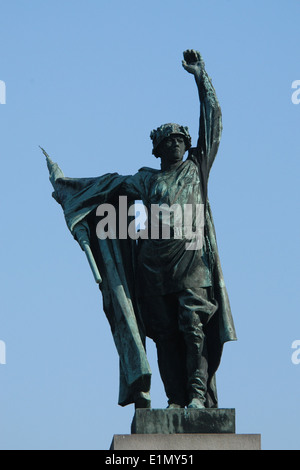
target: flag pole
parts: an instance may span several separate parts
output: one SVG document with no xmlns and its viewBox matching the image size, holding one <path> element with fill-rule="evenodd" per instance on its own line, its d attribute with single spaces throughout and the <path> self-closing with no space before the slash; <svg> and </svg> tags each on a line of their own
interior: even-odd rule
<svg viewBox="0 0 300 470">
<path fill-rule="evenodd" d="M 76 224 L 73 230 L 73 234 L 74 234 L 76 239 L 85 253 L 96 282 L 97 284 L 101 284 L 102 283 L 102 279 L 100 274 L 92 252 L 90 247 L 87 229 L 85 228 L 84 224 L 80 223 L 79 223 L 77 224 Z"/>
</svg>

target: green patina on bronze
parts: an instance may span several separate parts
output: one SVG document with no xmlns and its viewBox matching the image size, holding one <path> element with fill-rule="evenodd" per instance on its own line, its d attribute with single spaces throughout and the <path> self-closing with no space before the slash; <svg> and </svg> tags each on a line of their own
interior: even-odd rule
<svg viewBox="0 0 300 470">
<path fill-rule="evenodd" d="M 120 381 L 119 404 L 123 406 L 133 402 L 137 407 L 146 408 L 150 406 L 150 393 L 151 372 L 145 349 L 146 336 L 151 337 L 156 343 L 161 374 L 170 407 L 210 408 L 218 406 L 215 377 L 220 361 L 224 343 L 237 339 L 219 257 L 213 220 L 207 194 L 209 173 L 217 153 L 222 131 L 221 110 L 212 83 L 206 72 L 203 60 L 198 52 L 190 50 L 184 52 L 183 68 L 194 75 L 200 99 L 200 120 L 198 141 L 196 147 L 191 147 L 191 140 L 187 127 L 172 123 L 162 125 L 151 133 L 154 154 L 161 158 L 161 170 L 142 168 L 134 175 L 122 176 L 116 173 L 93 178 L 67 178 L 45 151 L 51 182 L 54 188 L 53 196 L 63 209 L 67 226 L 86 254 L 90 267 L 102 293 L 104 310 L 109 322 L 120 359 Z M 118 199 L 119 195 L 126 195 L 129 207 L 135 199 L 142 200 L 148 210 L 152 204 L 203 204 L 205 208 L 204 244 L 202 248 L 192 253 L 185 249 L 186 239 L 176 239 L 173 234 L 170 239 L 146 240 L 117 239 L 109 238 L 100 241 L 96 234 L 97 217 L 96 210 L 100 204 L 111 203 L 119 211 Z M 188 158 L 183 162 L 183 155 L 188 149 Z"/>
</svg>

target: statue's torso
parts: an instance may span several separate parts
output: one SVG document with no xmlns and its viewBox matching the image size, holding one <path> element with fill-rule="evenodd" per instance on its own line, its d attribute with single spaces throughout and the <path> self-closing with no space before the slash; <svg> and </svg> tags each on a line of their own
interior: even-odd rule
<svg viewBox="0 0 300 470">
<path fill-rule="evenodd" d="M 160 171 L 148 169 L 143 169 L 138 173 L 140 180 L 140 195 L 148 214 L 148 238 L 140 241 L 140 248 L 138 262 L 138 277 L 142 291 L 145 295 L 160 294 L 165 294 L 182 290 L 187 288 L 211 286 L 211 277 L 203 244 L 203 238 L 199 238 L 203 233 L 199 225 L 203 225 L 203 204 L 198 166 L 191 160 L 186 160 L 176 170 L 168 171 Z M 166 210 L 158 213 L 155 207 L 165 204 Z M 196 228 L 200 229 L 198 240 L 195 238 Z M 165 231 L 161 230 L 163 225 Z M 171 208 L 170 212 L 166 208 Z M 156 230 L 160 226 L 160 231 Z"/>
</svg>

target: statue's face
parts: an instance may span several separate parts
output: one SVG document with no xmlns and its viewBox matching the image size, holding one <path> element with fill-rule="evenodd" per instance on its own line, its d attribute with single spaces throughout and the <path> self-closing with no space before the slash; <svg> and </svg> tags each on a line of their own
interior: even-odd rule
<svg viewBox="0 0 300 470">
<path fill-rule="evenodd" d="M 160 143 L 159 148 L 159 155 L 163 162 L 171 164 L 176 163 L 182 161 L 184 155 L 186 150 L 185 141 L 183 136 L 179 134 L 172 134 L 166 138 Z"/>
</svg>

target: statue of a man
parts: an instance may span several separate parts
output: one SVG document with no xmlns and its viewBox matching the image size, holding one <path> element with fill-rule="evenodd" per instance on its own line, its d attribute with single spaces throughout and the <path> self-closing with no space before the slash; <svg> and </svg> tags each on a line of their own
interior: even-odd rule
<svg viewBox="0 0 300 470">
<path fill-rule="evenodd" d="M 188 128 L 174 123 L 165 124 L 152 131 L 153 154 L 161 160 L 161 169 L 141 168 L 137 174 L 128 176 L 112 175 L 87 179 L 67 179 L 47 160 L 56 197 L 63 207 L 69 228 L 80 243 L 80 230 L 84 230 L 103 280 L 100 286 L 103 295 L 104 309 L 109 320 L 120 357 L 120 391 L 119 404 L 124 405 L 134 402 L 137 407 L 150 407 L 150 372 L 145 355 L 145 336 L 152 338 L 156 344 L 159 368 L 170 408 L 201 408 L 218 406 L 215 379 L 215 374 L 221 358 L 223 344 L 227 341 L 236 339 L 234 326 L 219 259 L 213 222 L 207 195 L 207 188 L 209 173 L 217 152 L 222 131 L 221 110 L 212 84 L 205 70 L 204 63 L 199 52 L 192 50 L 186 50 L 182 64 L 185 70 L 194 75 L 200 98 L 200 125 L 197 146 L 192 148 Z M 119 211 L 118 196 L 126 196 L 130 201 L 142 200 L 148 214 L 147 235 L 141 233 L 136 244 L 113 236 L 109 242 L 96 231 L 97 206 L 111 202 Z M 154 207 L 163 209 L 154 218 Z M 189 156 L 183 160 L 187 150 Z"/>
</svg>

